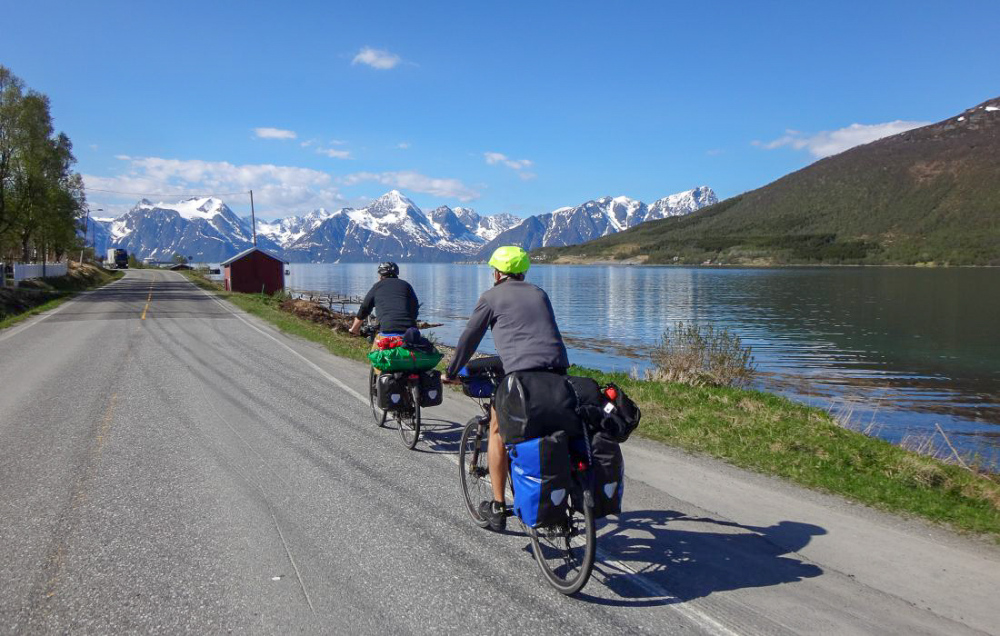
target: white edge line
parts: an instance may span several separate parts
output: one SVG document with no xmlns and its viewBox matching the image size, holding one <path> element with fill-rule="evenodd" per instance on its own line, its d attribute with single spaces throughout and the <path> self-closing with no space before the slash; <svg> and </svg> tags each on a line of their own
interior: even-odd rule
<svg viewBox="0 0 1000 636">
<path fill-rule="evenodd" d="M 271 339 L 305 362 L 324 377 L 363 403 L 368 404 L 369 400 L 278 339 L 252 324 L 213 294 L 202 288 L 197 288 L 248 326 Z M 740 636 L 738 632 L 733 631 L 704 612 L 686 602 L 681 602 L 665 606 L 676 611 L 707 631 L 722 636 Z M 634 582 L 656 595 L 676 598 L 676 596 L 658 584 L 648 579 L 641 574 L 625 564 L 611 558 L 598 548 L 598 556 L 601 562 L 634 575 Z M 458 458 L 453 455 L 442 455 L 457 466 Z"/>
<path fill-rule="evenodd" d="M 99 288 L 92 289 L 79 292 L 74 296 L 54 309 L 35 316 L 34 320 L 28 320 L 25 324 L 14 327 L 9 331 L 0 336 L 0 343 L 42 322 L 51 316 L 57 314 L 69 305 L 77 301 L 83 297 L 118 284 L 125 279 L 124 275 L 123 277 Z"/>
<path fill-rule="evenodd" d="M 359 400 L 364 404 L 368 404 L 370 400 L 324 370 L 323 369 L 279 339 L 254 325 L 234 310 L 234 308 L 224 303 L 211 293 L 201 288 L 197 288 L 225 309 L 235 317 L 251 328 L 277 343 L 289 351 L 308 365 L 328 380 Z"/>
</svg>

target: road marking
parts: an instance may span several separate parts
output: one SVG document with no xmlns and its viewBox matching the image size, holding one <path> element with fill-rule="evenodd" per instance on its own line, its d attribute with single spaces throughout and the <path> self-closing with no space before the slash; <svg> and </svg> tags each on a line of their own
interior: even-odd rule
<svg viewBox="0 0 1000 636">
<path fill-rule="evenodd" d="M 150 285 L 150 289 L 146 304 L 144 308 L 141 316 L 141 320 L 145 320 L 147 312 L 151 302 L 153 285 L 153 280 L 151 280 Z"/>
<path fill-rule="evenodd" d="M 296 351 L 289 346 L 265 331 L 257 327 L 237 313 L 228 305 L 219 300 L 209 292 L 201 288 L 197 288 L 212 300 L 222 307 L 229 313 L 251 328 L 282 346 L 325 378 L 366 405 L 369 403 L 369 398 L 360 394 L 349 386 L 327 372 L 307 358 Z"/>
<path fill-rule="evenodd" d="M 90 459 L 75 483 L 71 497 L 71 514 L 76 514 L 87 498 L 87 488 L 92 480 L 96 477 L 106 441 L 111 429 L 117 398 L 117 392 L 113 392 L 110 398 L 99 430 L 96 437 L 96 443 L 90 452 Z M 62 575 L 66 557 L 68 537 L 62 536 L 56 549 L 49 557 L 49 563 L 53 571 L 45 587 L 44 597 L 49 598 L 54 597 Z M 43 612 L 49 611 L 47 605 Z"/>
<path fill-rule="evenodd" d="M 327 379 L 366 405 L 369 405 L 369 398 L 362 395 L 333 376 L 283 342 L 252 324 L 231 308 L 206 290 L 198 287 L 203 293 L 248 326 L 274 341 L 300 359 Z M 734 631 L 717 620 L 688 602 L 682 601 L 678 603 L 664 606 L 677 612 L 709 633 L 721 636 L 739 636 L 739 632 Z M 654 594 L 666 597 L 677 598 L 677 596 L 635 570 L 621 562 L 610 558 L 604 551 L 598 549 L 598 556 L 602 562 L 632 575 L 632 581 Z M 456 465 L 459 465 L 458 457 L 454 455 L 440 455 Z M 302 590 L 311 608 L 313 606 L 303 585 Z M 297 568 L 292 560 L 292 564 L 298 576 Z"/>
<path fill-rule="evenodd" d="M 315 609 L 312 602 L 301 576 L 300 572 L 293 557 L 276 518 L 272 511 L 271 516 L 288 558 L 292 566 L 302 592 L 313 614 L 315 614 Z"/>
</svg>

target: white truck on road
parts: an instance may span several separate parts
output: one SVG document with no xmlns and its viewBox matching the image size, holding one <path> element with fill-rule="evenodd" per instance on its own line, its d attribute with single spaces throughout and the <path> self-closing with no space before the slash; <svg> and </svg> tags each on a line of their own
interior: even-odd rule
<svg viewBox="0 0 1000 636">
<path fill-rule="evenodd" d="M 105 264 L 108 269 L 128 269 L 128 254 L 125 249 L 117 248 L 108 248 Z"/>
</svg>

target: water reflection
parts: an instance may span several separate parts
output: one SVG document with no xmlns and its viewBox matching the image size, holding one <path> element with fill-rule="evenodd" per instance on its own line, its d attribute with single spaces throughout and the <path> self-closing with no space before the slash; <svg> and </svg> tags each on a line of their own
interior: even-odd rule
<svg viewBox="0 0 1000 636">
<path fill-rule="evenodd" d="M 891 438 L 933 430 L 936 422 L 961 436 L 966 447 L 981 445 L 1000 449 L 1000 338 L 995 327 L 1000 311 L 1000 271 L 983 269 L 839 268 L 725 269 L 585 266 L 535 266 L 528 278 L 548 291 L 563 331 L 571 343 L 572 362 L 609 370 L 643 370 L 649 363 L 643 354 L 669 326 L 681 320 L 730 328 L 752 347 L 761 372 L 761 387 L 782 392 L 808 402 L 827 406 L 849 394 L 860 401 L 854 407 L 859 418 L 877 417 L 884 425 L 882 435 Z M 491 284 L 490 269 L 483 265 L 401 264 L 401 275 L 413 284 L 422 301 L 422 318 L 445 324 L 434 332 L 445 343 L 455 343 L 479 295 Z M 373 264 L 292 265 L 289 285 L 297 288 L 363 295 L 377 277 Z"/>
</svg>

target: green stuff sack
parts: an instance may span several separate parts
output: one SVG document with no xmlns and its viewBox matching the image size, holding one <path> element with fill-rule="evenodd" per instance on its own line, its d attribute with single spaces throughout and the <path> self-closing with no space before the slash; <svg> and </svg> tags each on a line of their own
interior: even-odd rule
<svg viewBox="0 0 1000 636">
<path fill-rule="evenodd" d="M 432 369 L 439 363 L 444 354 L 436 351 L 432 352 L 411 351 L 402 347 L 396 347 L 389 349 L 372 351 L 368 355 L 371 364 L 377 369 L 384 372 L 390 372 L 405 371 L 420 372 Z"/>
</svg>

